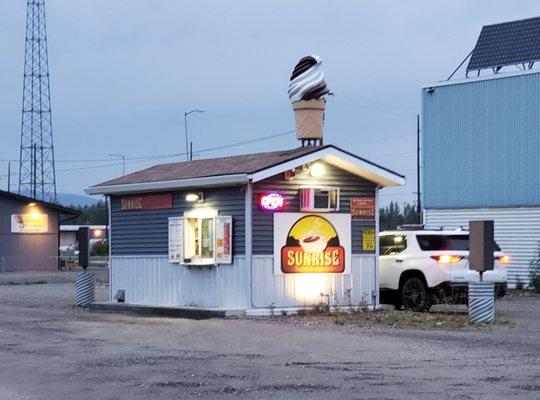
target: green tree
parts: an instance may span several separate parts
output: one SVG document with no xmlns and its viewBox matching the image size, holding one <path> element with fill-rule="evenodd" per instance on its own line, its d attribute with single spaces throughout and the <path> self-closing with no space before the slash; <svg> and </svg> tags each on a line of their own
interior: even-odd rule
<svg viewBox="0 0 540 400">
<path fill-rule="evenodd" d="M 100 201 L 94 205 L 76 206 L 71 207 L 83 213 L 75 219 L 70 220 L 66 222 L 66 224 L 75 225 L 108 225 L 108 216 L 106 203 L 104 201 Z"/>
<path fill-rule="evenodd" d="M 388 206 L 384 207 L 379 210 L 379 222 L 380 230 L 395 230 L 399 226 L 405 224 L 417 224 L 419 220 L 419 216 L 417 208 L 413 205 L 408 203 L 404 203 L 403 210 L 401 210 L 397 202 L 391 202 Z"/>
</svg>

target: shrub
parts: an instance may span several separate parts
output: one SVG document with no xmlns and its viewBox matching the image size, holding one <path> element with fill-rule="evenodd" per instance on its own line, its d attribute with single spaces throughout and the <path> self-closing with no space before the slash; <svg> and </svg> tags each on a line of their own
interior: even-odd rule
<svg viewBox="0 0 540 400">
<path fill-rule="evenodd" d="M 109 248 L 107 239 L 94 242 L 91 246 L 90 253 L 91 256 L 107 256 L 108 254 Z"/>
<path fill-rule="evenodd" d="M 537 251 L 537 255 L 530 261 L 529 270 L 530 282 L 530 286 L 535 289 L 536 293 L 540 293 L 540 242 Z"/>
</svg>

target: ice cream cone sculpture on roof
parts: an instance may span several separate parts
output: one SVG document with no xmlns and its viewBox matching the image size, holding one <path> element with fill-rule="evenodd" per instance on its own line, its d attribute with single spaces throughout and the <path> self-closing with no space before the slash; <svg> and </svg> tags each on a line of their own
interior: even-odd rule
<svg viewBox="0 0 540 400">
<path fill-rule="evenodd" d="M 302 145 L 309 144 L 322 144 L 323 136 L 323 132 L 324 112 L 326 103 L 325 96 L 329 93 L 321 66 L 321 57 L 314 55 L 301 58 L 295 67 L 291 76 L 289 85 L 288 94 L 292 104 L 295 116 L 297 139 L 302 140 Z"/>
</svg>

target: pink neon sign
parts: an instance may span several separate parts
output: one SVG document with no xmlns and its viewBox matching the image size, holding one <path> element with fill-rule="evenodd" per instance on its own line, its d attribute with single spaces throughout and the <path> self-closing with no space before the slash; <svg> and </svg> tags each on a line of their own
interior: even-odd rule
<svg viewBox="0 0 540 400">
<path fill-rule="evenodd" d="M 265 194 L 261 194 L 259 197 L 259 206 L 262 210 L 271 211 L 278 211 L 283 209 L 285 205 L 285 199 L 281 194 L 277 193 L 269 193 Z"/>
</svg>

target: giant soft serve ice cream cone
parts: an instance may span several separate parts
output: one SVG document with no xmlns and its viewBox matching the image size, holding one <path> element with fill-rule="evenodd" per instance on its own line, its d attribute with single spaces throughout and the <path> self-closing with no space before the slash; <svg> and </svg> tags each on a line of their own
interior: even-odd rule
<svg viewBox="0 0 540 400">
<path fill-rule="evenodd" d="M 292 104 L 295 117 L 297 138 L 303 142 L 313 140 L 322 142 L 323 132 L 324 113 L 326 102 L 324 96 L 330 93 L 326 85 L 323 72 L 321 68 L 321 59 L 317 56 L 308 56 L 301 59 L 295 67 L 290 80 L 288 93 Z"/>
</svg>

